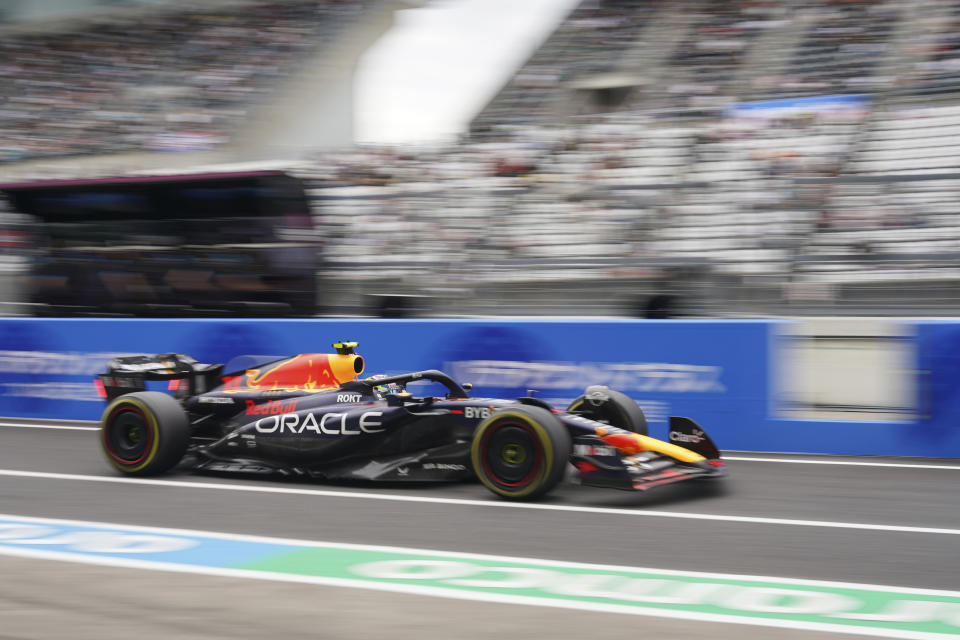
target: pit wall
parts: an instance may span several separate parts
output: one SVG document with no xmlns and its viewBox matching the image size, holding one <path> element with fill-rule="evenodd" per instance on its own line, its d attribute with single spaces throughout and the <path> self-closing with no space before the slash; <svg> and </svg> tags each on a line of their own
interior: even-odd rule
<svg viewBox="0 0 960 640">
<path fill-rule="evenodd" d="M 288 354 L 331 351 L 332 341 L 357 340 L 368 365 L 363 376 L 436 368 L 474 385 L 473 396 L 514 397 L 533 393 L 562 409 L 589 384 L 604 384 L 629 394 L 645 409 L 654 436 L 666 438 L 668 415 L 694 417 L 724 450 L 934 457 L 960 457 L 960 395 L 954 390 L 960 375 L 960 322 L 896 322 L 872 336 L 882 343 L 891 335 L 906 365 L 863 349 L 870 336 L 854 336 L 850 354 L 833 352 L 828 358 L 796 357 L 798 323 L 764 320 L 611 320 L 201 320 L 0 318 L 0 416 L 95 421 L 104 409 L 91 381 L 111 357 L 134 353 L 187 353 L 202 362 L 227 362 L 239 354 Z M 779 406 L 786 397 L 815 406 L 817 391 L 809 386 L 819 370 L 821 380 L 832 380 L 823 391 L 834 396 L 843 384 L 868 409 L 877 396 L 909 419 L 839 420 L 785 417 Z"/>
</svg>

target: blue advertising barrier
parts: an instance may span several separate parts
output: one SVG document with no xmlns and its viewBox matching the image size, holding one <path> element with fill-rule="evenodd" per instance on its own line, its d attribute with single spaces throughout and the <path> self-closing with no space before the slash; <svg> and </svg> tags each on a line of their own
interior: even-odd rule
<svg viewBox="0 0 960 640">
<path fill-rule="evenodd" d="M 437 368 L 464 382 L 473 382 L 476 396 L 517 397 L 533 390 L 537 396 L 562 409 L 589 384 L 604 384 L 629 394 L 643 407 L 651 424 L 651 435 L 666 438 L 669 415 L 686 415 L 698 421 L 723 449 L 820 453 L 960 457 L 960 431 L 927 419 L 926 423 L 784 420 L 772 417 L 769 387 L 774 321 L 628 320 L 598 321 L 560 320 L 330 320 L 326 319 L 252 320 L 68 319 L 1 318 L 0 323 L 0 416 L 90 420 L 99 418 L 105 404 L 96 395 L 92 380 L 113 356 L 135 353 L 185 353 L 203 362 L 226 362 L 241 354 L 288 354 L 331 351 L 330 344 L 340 339 L 358 340 L 367 364 L 365 375 Z M 947 333 L 960 344 L 960 323 Z M 960 376 L 959 364 L 952 379 Z"/>
<path fill-rule="evenodd" d="M 0 318 L 0 415 L 60 419 L 97 419 L 104 408 L 94 393 L 93 378 L 113 356 L 132 353 L 185 353 L 203 362 L 226 362 L 241 354 L 287 354 L 331 351 L 330 343 L 343 339 L 357 340 L 368 365 L 364 375 L 437 368 L 474 385 L 473 395 L 516 397 L 535 389 L 537 396 L 563 408 L 589 384 L 606 384 L 637 398 L 648 414 L 654 429 L 665 433 L 667 416 L 681 413 L 696 417 L 712 429 L 736 424 L 738 433 L 746 430 L 745 424 L 761 427 L 766 410 L 768 324 L 760 321 L 731 322 L 567 321 L 419 320 L 167 320 L 141 319 L 30 319 Z"/>
<path fill-rule="evenodd" d="M 955 456 L 957 448 L 955 444 L 960 436 L 960 358 L 960 321 L 925 321 L 915 323 L 915 333 L 917 368 L 918 421 L 922 426 L 927 437 L 939 443 L 942 449 L 953 452 L 938 455 Z"/>
</svg>

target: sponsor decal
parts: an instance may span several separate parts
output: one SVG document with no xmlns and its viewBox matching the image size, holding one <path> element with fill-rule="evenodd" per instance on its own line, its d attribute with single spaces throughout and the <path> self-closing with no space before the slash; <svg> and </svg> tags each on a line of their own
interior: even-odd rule
<svg viewBox="0 0 960 640">
<path fill-rule="evenodd" d="M 490 417 L 492 410 L 488 407 L 464 407 L 464 416 L 469 419 L 484 419 Z"/>
<path fill-rule="evenodd" d="M 532 362 L 497 360 L 469 360 L 446 363 L 446 367 L 455 379 L 471 380 L 476 387 L 482 386 L 545 389 L 572 389 L 581 387 L 584 381 L 626 391 L 689 393 L 721 393 L 727 390 L 721 379 L 724 370 L 722 366 L 664 363 L 578 363 Z"/>
<path fill-rule="evenodd" d="M 245 400 L 245 415 L 268 415 L 285 414 L 295 411 L 297 406 L 297 399 L 285 402 L 279 400 L 271 401 L 261 404 L 259 404 L 252 400 Z"/>
<path fill-rule="evenodd" d="M 201 404 L 233 404 L 234 400 L 230 398 L 213 396 L 199 396 L 196 401 Z"/>
<path fill-rule="evenodd" d="M 604 446 L 597 446 L 585 444 L 575 444 L 573 448 L 574 455 L 583 456 L 613 456 L 617 455 L 617 451 L 614 447 Z"/>
<path fill-rule="evenodd" d="M 425 470 L 452 471 L 466 471 L 466 465 L 451 463 L 423 463 L 421 467 Z"/>
<path fill-rule="evenodd" d="M 369 411 L 348 419 L 348 414 L 334 412 L 323 414 L 318 420 L 316 415 L 312 413 L 301 414 L 289 413 L 259 419 L 255 424 L 256 432 L 263 434 L 300 434 L 306 432 L 329 435 L 358 435 L 362 433 L 370 434 L 384 431 L 380 419 L 383 415 L 383 411 Z"/>
<path fill-rule="evenodd" d="M 693 433 L 689 434 L 676 431 L 670 431 L 669 436 L 670 441 L 693 443 L 699 443 L 705 440 L 705 435 L 703 431 L 699 429 L 694 429 Z"/>
<path fill-rule="evenodd" d="M 335 402 L 342 403 L 355 403 L 360 402 L 362 398 L 362 394 L 338 394 Z"/>
</svg>

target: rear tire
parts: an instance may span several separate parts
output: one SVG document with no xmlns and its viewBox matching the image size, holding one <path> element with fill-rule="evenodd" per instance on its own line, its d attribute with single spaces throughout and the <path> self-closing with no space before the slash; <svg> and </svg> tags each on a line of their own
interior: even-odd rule
<svg viewBox="0 0 960 640">
<path fill-rule="evenodd" d="M 648 435 L 648 429 L 647 422 L 642 410 L 632 398 L 620 392 L 612 390 L 606 387 L 597 385 L 588 387 L 584 394 L 575 399 L 567 408 L 567 412 L 573 413 L 642 435 Z"/>
<path fill-rule="evenodd" d="M 109 404 L 101 419 L 101 446 L 108 461 L 116 469 L 126 475 L 145 476 L 161 474 L 176 466 L 185 455 L 189 440 L 189 422 L 186 412 L 175 399 L 165 393 L 146 391 L 122 395 Z"/>
<path fill-rule="evenodd" d="M 471 450 L 471 461 L 476 475 L 489 490 L 503 497 L 518 500 L 531 500 L 542 496 L 551 490 L 563 479 L 572 447 L 571 437 L 566 427 L 551 413 L 543 408 L 531 406 L 517 406 L 494 414 L 479 425 L 474 435 Z"/>
</svg>

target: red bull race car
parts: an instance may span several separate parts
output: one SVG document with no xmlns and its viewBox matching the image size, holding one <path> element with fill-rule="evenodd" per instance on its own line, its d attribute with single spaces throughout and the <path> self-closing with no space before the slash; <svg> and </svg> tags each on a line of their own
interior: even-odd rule
<svg viewBox="0 0 960 640">
<path fill-rule="evenodd" d="M 686 480 L 723 477 L 727 470 L 716 447 L 702 428 L 688 418 L 670 417 L 670 442 L 649 437 L 643 411 L 630 397 L 603 386 L 591 386 L 563 412 L 534 397 L 504 399 L 471 397 L 469 384 L 460 384 L 438 369 L 361 378 L 365 360 L 355 352 L 356 342 L 334 343 L 335 353 L 288 356 L 240 356 L 224 364 L 203 364 L 181 353 L 115 358 L 95 382 L 108 404 L 101 420 L 101 444 L 107 460 L 117 471 L 131 476 L 156 475 L 178 467 L 217 472 L 264 473 L 342 481 L 428 482 L 479 479 L 489 490 L 505 498 L 523 500 L 543 496 L 561 482 L 572 464 L 583 485 L 642 491 Z M 414 396 L 407 386 L 438 391 Z M 168 384 L 168 392 L 147 389 L 159 382 Z"/>
</svg>

